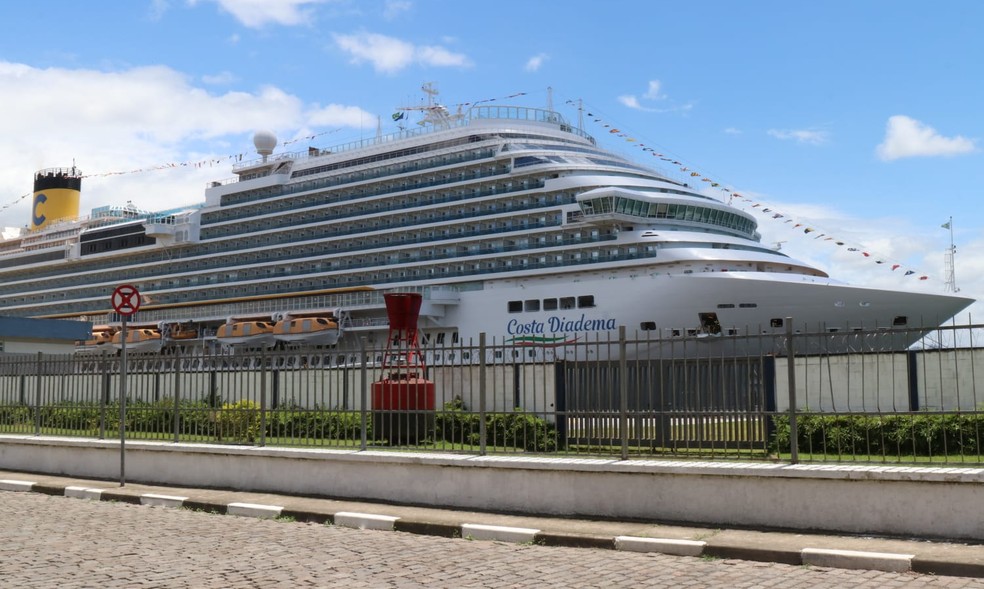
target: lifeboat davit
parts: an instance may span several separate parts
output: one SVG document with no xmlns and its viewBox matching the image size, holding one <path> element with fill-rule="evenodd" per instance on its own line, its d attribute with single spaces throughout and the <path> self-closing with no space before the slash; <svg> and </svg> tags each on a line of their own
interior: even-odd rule
<svg viewBox="0 0 984 589">
<path fill-rule="evenodd" d="M 302 343 L 312 345 L 334 345 L 338 341 L 340 334 L 339 324 L 333 316 L 321 316 L 295 317 L 289 316 L 282 319 L 275 324 L 273 329 L 274 337 L 279 341 L 287 343 Z"/>
<path fill-rule="evenodd" d="M 137 352 L 152 351 L 158 351 L 162 348 L 163 340 L 161 330 L 157 328 L 131 328 L 126 330 L 126 348 L 131 351 Z M 120 350 L 123 346 L 123 332 L 119 331 L 114 334 L 112 339 L 113 347 Z"/>
<path fill-rule="evenodd" d="M 90 353 L 103 354 L 113 350 L 113 336 L 118 332 L 116 328 L 108 326 L 98 326 L 93 328 L 92 337 L 79 343 L 75 351 L 81 353 Z"/>
<path fill-rule="evenodd" d="M 271 347 L 275 341 L 273 331 L 274 325 L 271 321 L 255 320 L 236 321 L 223 324 L 217 329 L 216 337 L 223 345 L 241 347 Z"/>
</svg>

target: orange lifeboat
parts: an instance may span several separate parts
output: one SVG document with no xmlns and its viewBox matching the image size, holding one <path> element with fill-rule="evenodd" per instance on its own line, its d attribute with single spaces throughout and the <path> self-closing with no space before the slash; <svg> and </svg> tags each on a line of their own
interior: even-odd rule
<svg viewBox="0 0 984 589">
<path fill-rule="evenodd" d="M 113 336 L 118 330 L 114 327 L 103 325 L 93 327 L 92 336 L 88 339 L 79 343 L 76 349 L 77 352 L 84 353 L 105 353 L 112 350 Z"/>
<path fill-rule="evenodd" d="M 339 324 L 333 316 L 287 316 L 276 323 L 273 329 L 274 336 L 277 340 L 287 343 L 300 343 L 312 345 L 334 345 L 338 341 L 340 334 Z"/>
<path fill-rule="evenodd" d="M 248 321 L 234 321 L 219 326 L 215 337 L 225 345 L 241 347 L 270 347 L 274 342 L 273 323 L 269 321 L 255 320 Z"/>
<path fill-rule="evenodd" d="M 167 336 L 167 340 L 179 343 L 197 339 L 199 336 L 199 331 L 194 325 L 187 323 L 175 323 L 168 326 Z"/>
<path fill-rule="evenodd" d="M 163 341 L 161 330 L 156 328 L 129 328 L 126 333 L 126 346 L 128 350 L 136 352 L 151 351 L 158 351 L 162 348 Z M 120 350 L 123 346 L 123 332 L 119 331 L 114 334 L 112 339 L 113 347 Z"/>
</svg>

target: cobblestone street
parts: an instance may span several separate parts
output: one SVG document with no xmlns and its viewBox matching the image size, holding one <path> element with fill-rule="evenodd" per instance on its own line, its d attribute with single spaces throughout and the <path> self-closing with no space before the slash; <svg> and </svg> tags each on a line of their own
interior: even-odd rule
<svg viewBox="0 0 984 589">
<path fill-rule="evenodd" d="M 367 531 L 288 521 L 262 520 L 188 510 L 76 499 L 32 493 L 0 492 L 0 576 L 4 586 L 24 588 L 84 588 L 183 587 L 230 589 L 250 587 L 582 587 L 869 587 L 983 587 L 979 579 L 820 568 L 720 559 L 706 559 L 588 549 L 550 547 L 443 538 L 382 531 Z"/>
</svg>

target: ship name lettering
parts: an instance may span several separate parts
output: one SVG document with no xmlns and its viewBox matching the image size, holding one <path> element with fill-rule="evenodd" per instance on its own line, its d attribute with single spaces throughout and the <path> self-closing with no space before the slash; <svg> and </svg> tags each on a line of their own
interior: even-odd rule
<svg viewBox="0 0 984 589">
<path fill-rule="evenodd" d="M 589 331 L 614 330 L 616 327 L 615 319 L 588 319 L 583 313 L 578 319 L 570 320 L 564 317 L 550 317 L 548 320 L 550 332 L 557 333 Z"/>
<path fill-rule="evenodd" d="M 571 319 L 564 317 L 550 317 L 545 321 L 537 321 L 521 322 L 515 319 L 510 320 L 507 325 L 507 333 L 511 335 L 542 335 L 546 333 L 559 333 L 593 331 L 610 330 L 616 329 L 616 319 L 590 319 L 582 314 L 579 318 Z"/>
</svg>

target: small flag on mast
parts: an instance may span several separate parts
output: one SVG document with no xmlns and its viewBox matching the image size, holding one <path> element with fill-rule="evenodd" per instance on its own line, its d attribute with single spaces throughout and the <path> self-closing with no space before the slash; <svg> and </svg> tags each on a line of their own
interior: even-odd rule
<svg viewBox="0 0 984 589">
<path fill-rule="evenodd" d="M 403 112 L 397 112 L 392 114 L 392 118 L 394 122 L 399 121 L 405 118 L 405 113 Z"/>
</svg>

